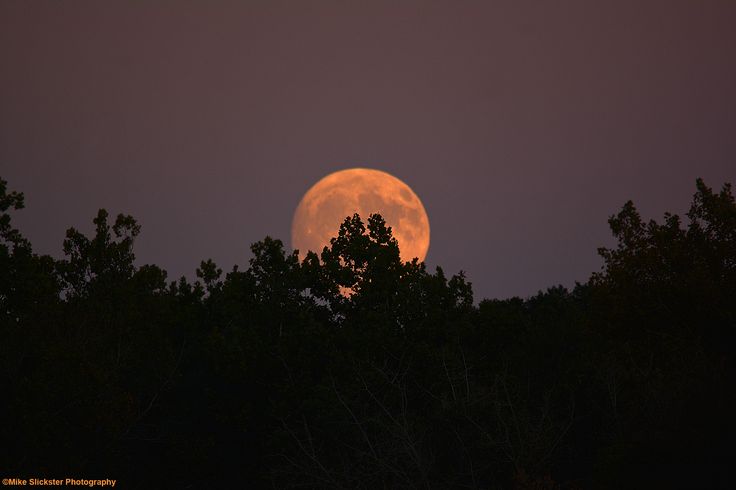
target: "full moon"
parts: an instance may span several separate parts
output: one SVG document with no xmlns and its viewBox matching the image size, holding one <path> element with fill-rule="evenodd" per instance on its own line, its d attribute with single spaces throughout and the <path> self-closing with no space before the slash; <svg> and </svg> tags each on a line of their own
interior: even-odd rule
<svg viewBox="0 0 736 490">
<path fill-rule="evenodd" d="M 430 231 L 428 216 L 420 199 L 407 184 L 386 172 L 363 168 L 354 168 L 335 172 L 324 177 L 311 187 L 302 198 L 295 212 L 292 223 L 292 247 L 299 250 L 303 259 L 308 249 L 319 255 L 324 247 L 330 245 L 330 239 L 336 236 L 340 226 L 346 217 L 358 213 L 365 224 L 370 214 L 378 213 L 383 217 L 398 243 L 402 261 L 410 261 L 416 258 L 423 262 L 429 247 Z"/>
</svg>

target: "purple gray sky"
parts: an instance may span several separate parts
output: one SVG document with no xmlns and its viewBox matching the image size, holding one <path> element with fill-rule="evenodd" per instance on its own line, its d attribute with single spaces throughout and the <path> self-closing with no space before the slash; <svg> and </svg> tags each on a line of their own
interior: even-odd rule
<svg viewBox="0 0 736 490">
<path fill-rule="evenodd" d="M 606 220 L 631 198 L 647 218 L 686 210 L 698 175 L 714 188 L 736 180 L 736 11 L 735 1 L 428 1 L 352 2 L 207 1 L 131 2 L 3 0 L 0 6 L 0 176 L 26 195 L 27 207 L 15 221 L 39 252 L 60 256 L 65 229 L 72 225 L 88 232 L 98 207 L 134 215 L 144 227 L 136 247 L 139 263 L 157 263 L 173 277 L 192 275 L 200 260 L 211 257 L 224 269 L 247 264 L 250 244 L 270 234 L 289 243 L 292 214 L 304 192 L 321 177 L 340 168 L 363 166 L 388 171 L 409 184 L 424 202 L 433 230 L 427 265 L 441 265 L 449 273 L 466 270 L 477 297 L 527 296 L 549 286 L 584 281 L 602 265 L 595 248 L 612 244 Z"/>
</svg>

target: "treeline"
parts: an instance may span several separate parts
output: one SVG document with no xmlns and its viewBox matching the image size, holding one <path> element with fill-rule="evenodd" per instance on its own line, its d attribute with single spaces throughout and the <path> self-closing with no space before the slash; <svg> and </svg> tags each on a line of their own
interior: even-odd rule
<svg viewBox="0 0 736 490">
<path fill-rule="evenodd" d="M 0 467 L 4 477 L 115 478 L 123 488 L 511 488 L 515 489 L 732 488 L 731 466 L 734 440 L 734 334 L 736 326 L 736 206 L 729 184 L 716 193 L 699 180 L 686 224 L 669 213 L 661 223 L 643 221 L 630 201 L 609 222 L 618 246 L 600 251 L 605 267 L 572 291 L 556 286 L 527 299 L 485 300 L 475 305 L 471 285 L 462 273 L 449 277 L 439 268 L 430 273 L 422 262 L 401 263 L 396 241 L 380 216 L 347 218 L 320 257 L 310 252 L 302 262 L 278 240 L 267 238 L 253 245 L 249 267 L 224 273 L 211 261 L 201 262 L 196 281 L 167 281 L 166 273 L 155 265 L 135 266 L 133 244 L 141 229 L 132 217 L 120 215 L 114 221 L 101 209 L 91 237 L 71 228 L 65 237 L 63 261 L 34 253 L 30 244 L 12 225 L 9 213 L 23 207 L 23 197 L 0 180 L 0 342 L 1 382 Z"/>
</svg>

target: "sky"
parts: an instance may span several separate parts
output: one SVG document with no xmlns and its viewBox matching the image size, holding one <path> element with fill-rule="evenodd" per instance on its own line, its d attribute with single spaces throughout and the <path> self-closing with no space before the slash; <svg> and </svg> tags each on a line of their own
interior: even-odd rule
<svg viewBox="0 0 736 490">
<path fill-rule="evenodd" d="M 61 257 L 65 230 L 72 226 L 89 233 L 98 208 L 133 215 L 143 227 L 135 247 L 138 264 L 155 263 L 168 271 L 170 279 L 193 274 L 202 259 L 212 258 L 225 270 L 248 264 L 250 244 L 269 235 L 289 243 L 292 215 L 304 192 L 324 175 L 343 168 L 368 167 L 390 172 L 411 186 L 424 203 L 432 227 L 427 267 L 442 266 L 447 274 L 465 270 L 478 299 L 529 296 L 558 283 L 570 288 L 603 266 L 596 248 L 614 244 L 606 220 L 631 198 L 646 218 L 660 218 L 665 211 L 686 212 L 699 176 L 714 188 L 736 180 L 736 7 L 733 0 L 651 1 L 308 1 L 208 1 L 130 2 L 1 0 L 0 5 L 0 176 L 25 195 L 27 207 L 13 219 L 38 252 Z"/>
</svg>

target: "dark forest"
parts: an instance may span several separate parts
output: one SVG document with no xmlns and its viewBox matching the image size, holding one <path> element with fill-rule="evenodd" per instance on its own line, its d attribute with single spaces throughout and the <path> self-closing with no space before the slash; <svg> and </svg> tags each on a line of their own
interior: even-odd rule
<svg viewBox="0 0 736 490">
<path fill-rule="evenodd" d="M 320 255 L 311 252 L 303 259 L 270 236 L 252 245 L 249 266 L 225 272 L 211 260 L 202 261 L 193 280 L 170 280 L 160 267 L 135 263 L 134 243 L 141 230 L 134 217 L 97 212 L 91 237 L 71 228 L 63 241 L 64 259 L 37 254 L 10 218 L 24 206 L 24 198 L 0 179 L 0 328 L 2 411 L 0 458 L 3 476 L 116 478 L 122 488 L 436 488 L 507 489 L 733 488 L 731 470 L 734 435 L 734 333 L 736 329 L 736 204 L 729 184 L 715 191 L 698 179 L 689 213 L 646 222 L 630 201 L 608 220 L 617 246 L 599 249 L 603 267 L 571 290 L 557 285 L 526 299 L 476 300 L 465 273 L 450 275 L 419 262 L 402 263 L 390 229 L 379 215 L 347 217 Z"/>
</svg>

